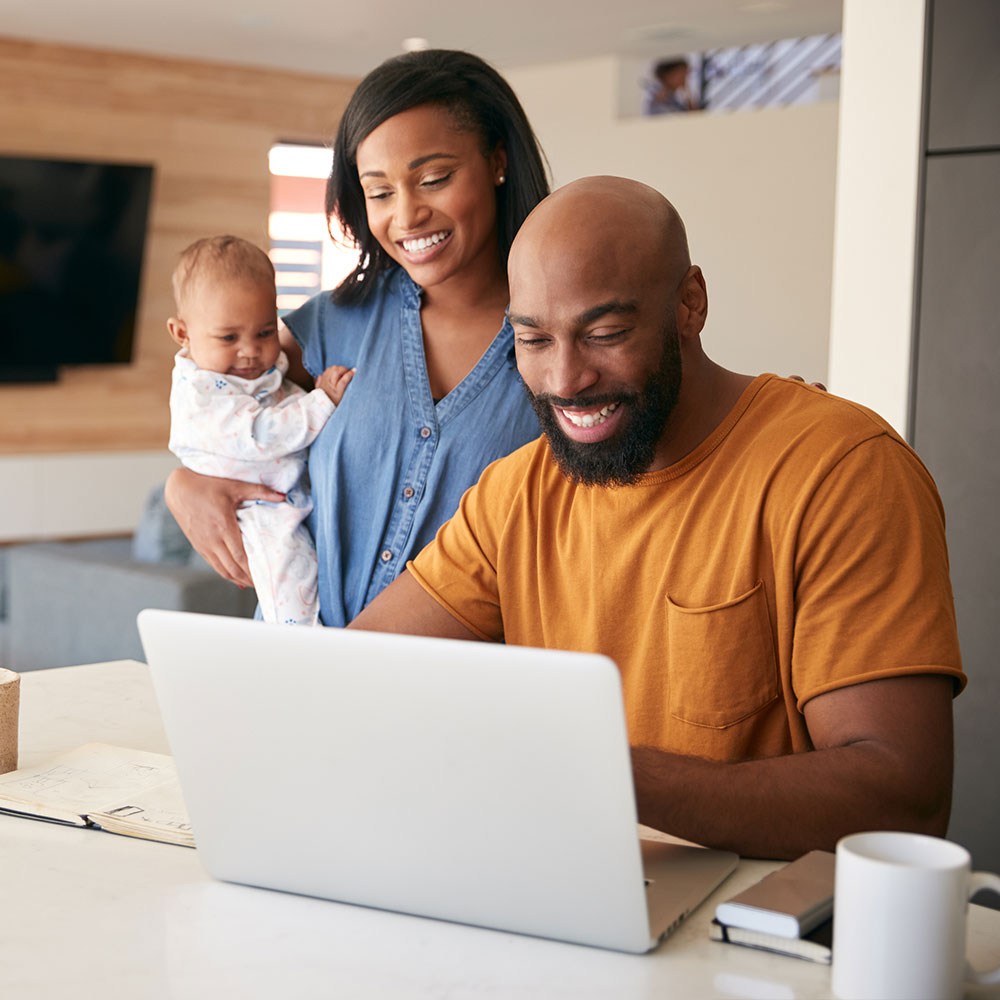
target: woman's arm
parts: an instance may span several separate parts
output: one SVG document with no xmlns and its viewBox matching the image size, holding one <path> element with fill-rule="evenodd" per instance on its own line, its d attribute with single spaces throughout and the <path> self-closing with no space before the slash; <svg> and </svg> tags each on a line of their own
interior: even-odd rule
<svg viewBox="0 0 1000 1000">
<path fill-rule="evenodd" d="M 168 507 L 192 545 L 219 575 L 241 587 L 253 587 L 235 509 L 243 502 L 256 499 L 273 502 L 282 502 L 285 495 L 261 485 L 203 475 L 182 467 L 174 470 L 166 480 L 165 497 Z"/>
<path fill-rule="evenodd" d="M 313 377 L 304 366 L 301 348 L 287 326 L 279 320 L 278 327 L 279 342 L 288 359 L 289 365 L 287 377 L 292 381 L 306 390 L 314 389 L 314 381 Z"/>
</svg>

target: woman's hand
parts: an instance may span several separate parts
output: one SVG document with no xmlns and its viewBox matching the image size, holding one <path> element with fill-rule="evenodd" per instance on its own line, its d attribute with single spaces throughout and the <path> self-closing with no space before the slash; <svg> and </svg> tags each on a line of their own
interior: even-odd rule
<svg viewBox="0 0 1000 1000">
<path fill-rule="evenodd" d="M 198 474 L 182 466 L 174 470 L 166 480 L 165 497 L 168 507 L 194 548 L 220 576 L 242 587 L 253 587 L 239 525 L 236 519 L 236 510 L 243 501 L 254 500 L 280 502 L 285 499 L 284 495 L 264 486 Z"/>
<path fill-rule="evenodd" d="M 827 386 L 820 382 L 811 382 L 807 384 L 824 391 L 827 391 Z M 805 382 L 804 376 L 799 375 L 791 375 L 787 376 L 789 379 L 801 382 Z"/>
</svg>

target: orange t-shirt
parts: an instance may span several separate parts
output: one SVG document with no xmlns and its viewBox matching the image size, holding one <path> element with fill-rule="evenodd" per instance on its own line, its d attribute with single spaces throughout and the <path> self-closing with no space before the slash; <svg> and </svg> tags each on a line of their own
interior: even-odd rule
<svg viewBox="0 0 1000 1000">
<path fill-rule="evenodd" d="M 786 754 L 812 748 L 801 708 L 817 694 L 871 679 L 923 673 L 952 675 L 964 687 L 948 568 L 943 512 L 933 480 L 913 451 L 874 412 L 800 383 L 764 374 L 749 385 L 725 420 L 698 448 L 674 466 L 644 475 L 634 486 L 613 489 L 575 485 L 558 471 L 543 437 L 488 467 L 434 540 L 408 566 L 415 579 L 449 612 L 483 638 L 515 644 L 606 653 L 621 671 L 631 742 L 712 760 L 733 761 Z"/>
</svg>

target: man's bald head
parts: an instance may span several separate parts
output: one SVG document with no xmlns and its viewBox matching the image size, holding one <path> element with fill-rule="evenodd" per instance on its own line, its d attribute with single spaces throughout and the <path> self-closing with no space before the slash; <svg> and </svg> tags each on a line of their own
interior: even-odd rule
<svg viewBox="0 0 1000 1000">
<path fill-rule="evenodd" d="M 540 261 L 548 261 L 558 269 L 566 268 L 608 271 L 612 264 L 640 271 L 644 278 L 675 289 L 691 266 L 685 227 L 674 206 L 656 190 L 637 181 L 611 176 L 582 178 L 564 186 L 543 200 L 526 219 L 513 243 L 510 256 L 511 283 L 515 284 L 519 267 L 538 268 Z"/>
<path fill-rule="evenodd" d="M 510 299 L 509 318 L 513 327 L 518 368 L 557 464 L 570 479 L 590 485 L 627 485 L 658 466 L 661 451 L 670 446 L 667 424 L 679 398 L 685 355 L 696 355 L 707 304 L 700 269 L 691 266 L 683 224 L 673 206 L 655 190 L 638 182 L 612 177 L 592 177 L 569 184 L 541 202 L 526 220 L 513 243 L 509 259 Z"/>
</svg>

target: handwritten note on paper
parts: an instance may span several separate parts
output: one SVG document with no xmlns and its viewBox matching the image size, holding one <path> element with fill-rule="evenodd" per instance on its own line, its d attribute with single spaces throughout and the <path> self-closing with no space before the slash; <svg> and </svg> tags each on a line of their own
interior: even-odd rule
<svg viewBox="0 0 1000 1000">
<path fill-rule="evenodd" d="M 94 743 L 86 745 L 36 767 L 0 776 L 0 810 L 81 826 L 94 825 L 112 832 L 193 846 L 190 824 L 171 756 Z"/>
</svg>

